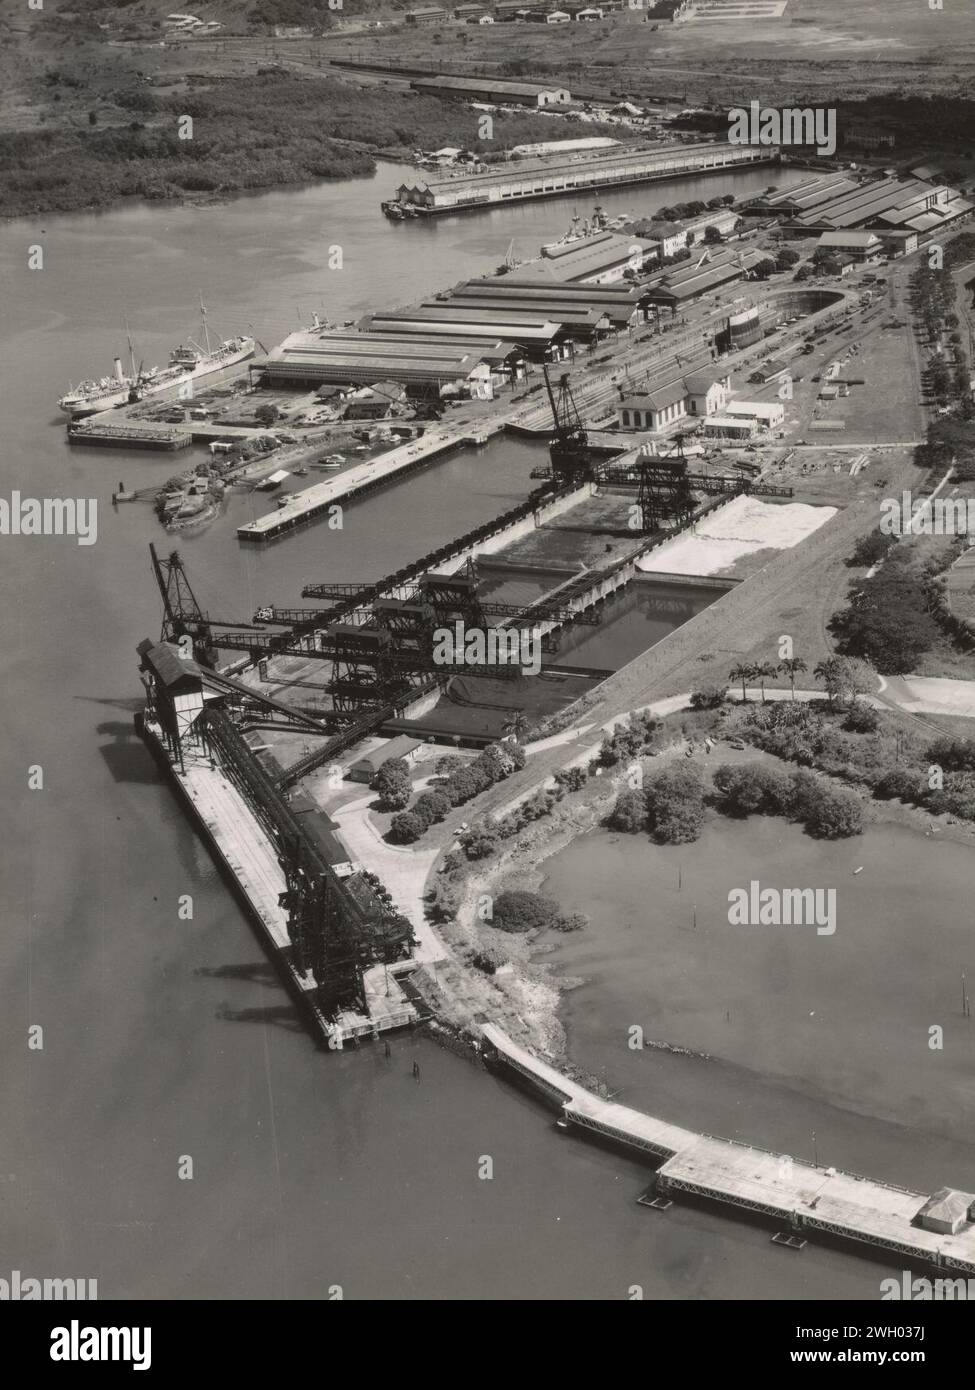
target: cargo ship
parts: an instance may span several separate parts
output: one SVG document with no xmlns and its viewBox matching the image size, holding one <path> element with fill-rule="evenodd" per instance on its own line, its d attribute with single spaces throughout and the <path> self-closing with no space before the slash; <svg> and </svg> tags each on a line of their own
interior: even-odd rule
<svg viewBox="0 0 975 1390">
<path fill-rule="evenodd" d="M 239 335 L 213 346 L 210 339 L 205 306 L 201 303 L 204 345 L 200 345 L 190 338 L 188 347 L 181 344 L 170 353 L 168 365 L 164 368 L 136 369 L 132 344 L 129 337 L 130 372 L 124 373 L 120 357 L 115 359 L 114 374 L 98 380 L 86 381 L 73 388 L 58 401 L 59 408 L 73 417 L 89 415 L 137 401 L 174 387 L 178 387 L 249 359 L 255 354 L 256 344 L 252 337 Z"/>
</svg>

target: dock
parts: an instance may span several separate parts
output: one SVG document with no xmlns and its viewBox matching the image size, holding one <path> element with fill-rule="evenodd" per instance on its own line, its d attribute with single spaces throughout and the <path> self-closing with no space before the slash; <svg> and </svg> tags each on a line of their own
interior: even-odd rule
<svg viewBox="0 0 975 1390">
<path fill-rule="evenodd" d="M 332 1050 L 340 1050 L 348 1042 L 413 1025 L 420 1016 L 396 978 L 415 969 L 413 960 L 373 966 L 363 973 L 368 1014 L 345 1011 L 329 1021 L 316 1003 L 317 987 L 311 972 L 301 973 L 292 964 L 292 945 L 288 930 L 288 912 L 280 903 L 288 887 L 277 848 L 245 797 L 217 759 L 186 743 L 182 767 L 172 763 L 166 752 L 161 730 L 147 717 L 136 724 L 155 758 L 168 774 L 215 857 L 235 881 L 240 896 L 269 953 L 322 1043 Z"/>
<path fill-rule="evenodd" d="M 395 202 L 422 217 L 488 209 L 497 204 L 540 199 L 695 175 L 704 176 L 743 166 L 777 163 L 781 157 L 778 146 L 731 145 L 728 141 L 715 140 L 696 144 L 666 143 L 633 147 L 629 146 L 513 161 L 480 173 L 417 178 L 400 186 Z"/>
<path fill-rule="evenodd" d="M 732 1140 L 697 1133 L 598 1096 L 515 1042 L 498 1026 L 486 1023 L 481 1030 L 486 1059 L 515 1071 L 560 1110 L 560 1129 L 591 1132 L 606 1141 L 647 1154 L 658 1164 L 653 1190 L 665 1201 L 681 1193 L 773 1219 L 794 1235 L 819 1233 L 874 1247 L 900 1259 L 917 1259 L 940 1269 L 975 1275 L 975 1212 L 970 1207 L 967 1220 L 955 1234 L 916 1224 L 932 1196 L 828 1167 L 823 1167 Z"/>
<path fill-rule="evenodd" d="M 276 511 L 239 527 L 236 535 L 244 541 L 268 541 L 281 537 L 327 513 L 330 507 L 367 495 L 425 465 L 439 455 L 469 442 L 481 444 L 502 428 L 503 422 L 499 420 L 478 427 L 475 438 L 469 429 L 430 429 L 424 435 L 373 459 L 363 461 L 337 476 L 289 495 L 287 502 Z"/>
</svg>

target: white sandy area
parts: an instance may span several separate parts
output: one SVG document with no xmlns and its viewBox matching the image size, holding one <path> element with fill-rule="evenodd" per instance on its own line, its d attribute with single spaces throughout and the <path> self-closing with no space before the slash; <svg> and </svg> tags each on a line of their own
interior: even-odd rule
<svg viewBox="0 0 975 1390">
<path fill-rule="evenodd" d="M 742 557 L 763 549 L 787 549 L 796 545 L 835 515 L 836 508 L 797 503 L 771 504 L 749 496 L 741 496 L 702 520 L 693 530 L 658 548 L 636 562 L 640 571 L 695 575 L 713 575 L 730 567 Z"/>
</svg>

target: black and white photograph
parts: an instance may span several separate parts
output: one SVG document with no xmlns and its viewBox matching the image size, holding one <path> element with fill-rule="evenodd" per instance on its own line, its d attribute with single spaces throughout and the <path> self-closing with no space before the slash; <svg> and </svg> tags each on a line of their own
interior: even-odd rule
<svg viewBox="0 0 975 1390">
<path fill-rule="evenodd" d="M 45 1370 L 64 1362 L 172 1379 L 197 1326 L 258 1374 L 250 1351 L 312 1371 L 356 1303 L 657 1303 L 624 1324 L 663 1345 L 748 1343 L 749 1366 L 934 1364 L 966 1327 L 964 1310 L 920 1307 L 975 1298 L 975 0 L 188 0 L 0 0 L 0 561 L 4 734 L 0 747 L 0 1323 Z"/>
</svg>

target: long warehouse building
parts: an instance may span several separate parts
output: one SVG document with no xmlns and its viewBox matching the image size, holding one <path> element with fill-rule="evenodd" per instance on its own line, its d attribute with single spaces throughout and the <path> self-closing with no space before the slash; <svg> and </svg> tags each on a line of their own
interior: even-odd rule
<svg viewBox="0 0 975 1390">
<path fill-rule="evenodd" d="M 429 214 L 475 209 L 513 200 L 535 199 L 605 186 L 632 184 L 688 174 L 704 174 L 742 165 L 777 162 L 780 152 L 777 146 L 732 145 L 722 140 L 694 145 L 669 144 L 630 149 L 626 148 L 562 157 L 511 162 L 485 173 L 433 179 L 419 184 L 401 184 L 395 200 Z"/>
<path fill-rule="evenodd" d="M 662 308 L 668 308 L 675 314 L 683 304 L 737 280 L 746 278 L 758 264 L 771 258 L 766 251 L 749 250 L 721 252 L 698 264 L 691 263 L 667 272 L 646 291 L 648 299 Z"/>
<path fill-rule="evenodd" d="M 608 317 L 615 328 L 623 328 L 645 321 L 647 304 L 644 287 L 634 286 L 596 286 L 547 282 L 543 279 L 521 278 L 524 268 L 519 268 L 518 273 L 470 281 L 451 291 L 454 300 L 489 299 L 500 304 L 531 304 L 552 317 L 557 317 L 562 307 L 581 305 L 595 309 Z"/>
<path fill-rule="evenodd" d="M 268 382 L 278 381 L 299 384 L 367 384 L 388 379 L 414 389 L 429 386 L 477 387 L 478 383 L 490 385 L 499 375 L 504 362 L 519 355 L 511 345 L 485 343 L 472 346 L 433 334 L 408 341 L 380 334 L 300 331 L 289 336 L 252 370 Z"/>
<path fill-rule="evenodd" d="M 391 333 L 414 336 L 421 342 L 428 335 L 513 342 L 531 359 L 541 361 L 571 355 L 570 339 L 573 335 L 565 325 L 541 315 L 519 316 L 482 310 L 460 309 L 447 304 L 421 306 L 395 313 L 381 313 L 369 316 L 363 323 L 364 331 L 375 337 Z M 592 329 L 580 327 L 578 336 L 592 337 Z"/>
</svg>

